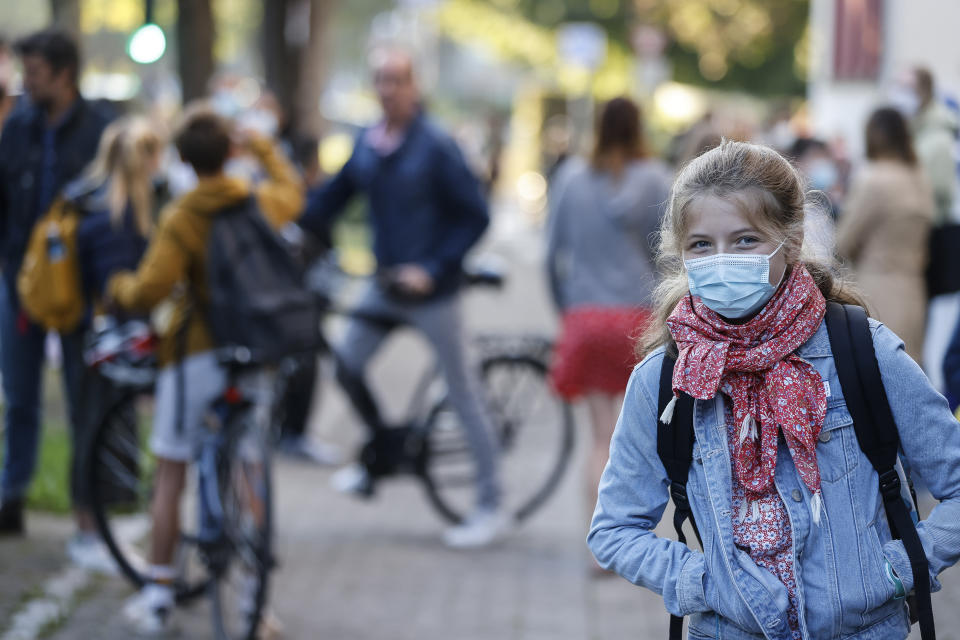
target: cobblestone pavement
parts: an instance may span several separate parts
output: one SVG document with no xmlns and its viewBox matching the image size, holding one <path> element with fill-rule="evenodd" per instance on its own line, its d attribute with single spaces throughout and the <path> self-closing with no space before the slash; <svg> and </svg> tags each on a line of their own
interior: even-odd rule
<svg viewBox="0 0 960 640">
<path fill-rule="evenodd" d="M 272 610 L 284 626 L 284 638 L 330 640 L 584 640 L 662 639 L 667 637 L 667 617 L 657 596 L 615 577 L 594 578 L 584 540 L 587 513 L 579 481 L 586 439 L 581 429 L 576 460 L 549 504 L 503 543 L 491 549 L 468 553 L 446 551 L 439 540 L 443 525 L 429 507 L 414 480 L 400 480 L 384 486 L 372 503 L 358 502 L 328 489 L 329 470 L 281 461 L 276 470 L 279 567 L 272 590 Z M 468 322 L 473 326 L 508 326 L 550 331 L 552 314 L 536 269 L 528 267 L 517 272 L 509 289 L 501 294 L 475 293 L 468 306 Z M 131 592 L 119 579 L 102 582 L 97 593 L 87 598 L 52 637 L 56 640 L 121 640 L 130 637 L 117 615 L 120 602 Z M 375 364 L 381 392 L 402 397 L 411 364 L 423 346 L 406 335 L 390 344 Z M 336 390 L 323 389 L 322 408 L 313 428 L 317 436 L 349 446 L 360 434 Z M 947 573 L 944 591 L 934 597 L 941 640 L 960 640 L 960 576 Z M 180 638 L 210 638 L 207 606 L 202 602 L 180 612 Z M 659 532 L 671 536 L 668 513 Z M 524 255 L 532 265 L 537 256 Z"/>
</svg>

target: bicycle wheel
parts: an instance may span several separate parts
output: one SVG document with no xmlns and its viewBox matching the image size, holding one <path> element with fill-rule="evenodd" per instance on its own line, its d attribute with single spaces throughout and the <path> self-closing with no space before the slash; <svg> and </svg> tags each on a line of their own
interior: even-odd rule
<svg viewBox="0 0 960 640">
<path fill-rule="evenodd" d="M 256 637 L 267 595 L 269 575 L 273 565 L 272 550 L 272 496 L 270 454 L 272 443 L 267 429 L 258 426 L 253 410 L 244 410 L 235 414 L 227 428 L 228 444 L 218 463 L 218 479 L 220 500 L 223 510 L 223 536 L 214 553 L 211 588 L 213 624 L 217 640 L 251 640 Z"/>
<path fill-rule="evenodd" d="M 85 461 L 86 477 L 92 512 L 100 534 L 123 574 L 136 587 L 142 587 L 148 580 L 149 555 L 152 524 L 150 513 L 155 463 L 146 448 L 149 432 L 149 419 L 139 411 L 138 394 L 126 392 L 109 405 L 92 434 Z M 196 517 L 186 502 L 181 508 L 181 538 L 175 563 L 178 569 L 178 578 L 175 584 L 176 598 L 181 603 L 204 593 L 209 578 L 199 556 L 194 536 Z M 185 495 L 195 495 L 196 480 L 188 473 Z"/>
<path fill-rule="evenodd" d="M 574 441 L 573 419 L 570 407 L 552 392 L 548 385 L 546 364 L 536 357 L 523 354 L 495 354 L 482 359 L 482 378 L 485 397 L 496 429 L 501 452 L 499 469 L 503 504 L 519 523 L 545 503 L 559 482 L 569 461 Z M 445 397 L 433 404 L 427 415 L 421 469 L 428 497 L 440 514 L 450 521 L 458 522 L 476 506 L 474 459 L 459 418 Z"/>
</svg>

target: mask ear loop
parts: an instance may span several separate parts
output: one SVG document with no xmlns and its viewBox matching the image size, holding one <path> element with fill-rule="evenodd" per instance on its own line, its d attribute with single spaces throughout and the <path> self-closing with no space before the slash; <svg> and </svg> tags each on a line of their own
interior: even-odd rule
<svg viewBox="0 0 960 640">
<path fill-rule="evenodd" d="M 776 285 L 774 285 L 774 290 L 779 289 L 785 278 L 788 266 L 785 262 L 784 268 L 781 277 L 778 281 Z M 768 263 L 768 269 L 769 267 L 769 260 L 783 247 L 787 240 L 783 240 L 778 246 L 775 250 L 766 256 Z"/>
</svg>

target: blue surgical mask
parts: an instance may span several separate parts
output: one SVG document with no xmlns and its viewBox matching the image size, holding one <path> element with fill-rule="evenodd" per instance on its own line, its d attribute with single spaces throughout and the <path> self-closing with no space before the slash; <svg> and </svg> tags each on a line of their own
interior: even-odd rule
<svg viewBox="0 0 960 640">
<path fill-rule="evenodd" d="M 773 252 L 767 255 L 717 254 L 684 261 L 688 277 L 690 293 L 700 298 L 706 306 L 725 318 L 738 319 L 746 317 L 762 308 L 771 298 L 779 283 L 775 286 L 769 283 L 770 260 L 785 243 L 781 243 Z"/>
<path fill-rule="evenodd" d="M 833 188 L 837 184 L 839 176 L 837 169 L 833 163 L 827 160 L 818 160 L 809 167 L 808 173 L 810 181 L 810 185 L 813 189 L 821 191 L 827 191 Z"/>
</svg>

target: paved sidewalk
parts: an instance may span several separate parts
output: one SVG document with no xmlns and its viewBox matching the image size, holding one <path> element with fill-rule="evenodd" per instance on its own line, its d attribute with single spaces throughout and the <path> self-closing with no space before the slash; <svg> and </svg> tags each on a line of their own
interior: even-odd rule
<svg viewBox="0 0 960 640">
<path fill-rule="evenodd" d="M 667 616 L 658 597 L 617 577 L 594 578 L 584 541 L 587 509 L 582 500 L 580 472 L 587 442 L 580 417 L 576 460 L 548 505 L 508 539 L 493 549 L 467 553 L 445 550 L 439 538 L 444 525 L 430 509 L 419 486 L 409 478 L 384 485 L 374 501 L 365 503 L 337 494 L 327 487 L 331 471 L 288 462 L 279 462 L 276 473 L 279 570 L 275 574 L 271 607 L 285 627 L 285 638 L 303 640 L 659 640 L 667 637 Z M 477 293 L 470 298 L 467 317 L 471 326 L 521 328 L 549 331 L 554 323 L 534 255 L 517 253 L 528 265 L 516 269 L 509 288 L 502 294 Z M 130 637 L 117 612 L 130 589 L 119 579 L 102 582 L 98 593 L 81 603 L 67 623 L 50 637 L 54 640 L 126 640 Z M 423 352 L 423 344 L 406 334 L 390 343 L 375 363 L 378 390 L 392 397 L 405 397 Z M 361 436 L 338 391 L 326 385 L 314 434 L 349 447 Z M 943 592 L 934 596 L 940 640 L 960 640 L 960 567 L 947 572 Z M 210 638 L 208 608 L 203 601 L 180 613 L 181 638 Z M 57 541 L 43 561 L 55 566 L 63 557 Z M 669 513 L 658 531 L 672 537 Z M 0 542 L 0 561 L 5 576 L 22 574 L 9 572 Z M 11 608 L 0 601 L 0 617 Z"/>
</svg>

